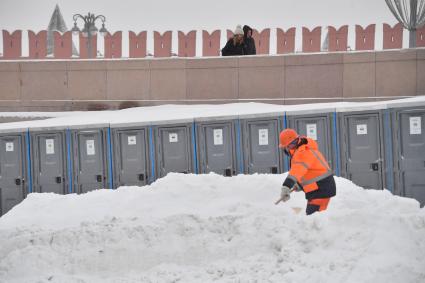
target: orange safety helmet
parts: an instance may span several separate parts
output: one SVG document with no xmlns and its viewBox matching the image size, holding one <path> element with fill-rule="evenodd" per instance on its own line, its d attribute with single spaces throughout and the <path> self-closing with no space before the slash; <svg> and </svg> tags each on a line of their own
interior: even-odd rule
<svg viewBox="0 0 425 283">
<path fill-rule="evenodd" d="M 288 128 L 288 129 L 283 130 L 280 134 L 279 138 L 280 142 L 279 146 L 280 148 L 284 148 L 286 147 L 292 142 L 299 137 L 296 131 L 292 129 Z"/>
</svg>

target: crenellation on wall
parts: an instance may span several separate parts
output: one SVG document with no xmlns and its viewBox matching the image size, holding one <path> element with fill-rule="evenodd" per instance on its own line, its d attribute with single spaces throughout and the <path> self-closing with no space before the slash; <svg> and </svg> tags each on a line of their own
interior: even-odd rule
<svg viewBox="0 0 425 283">
<path fill-rule="evenodd" d="M 276 41 L 277 47 L 276 45 L 276 50 L 277 54 L 295 53 L 295 46 L 296 28 L 292 27 L 285 31 L 281 28 L 277 28 L 276 33 L 277 40 Z"/>
<path fill-rule="evenodd" d="M 270 53 L 270 42 L 276 42 L 275 54 L 286 54 L 346 51 L 348 47 L 348 37 L 355 37 L 355 50 L 359 51 L 366 50 L 375 50 L 376 34 L 376 24 L 371 24 L 365 27 L 355 24 L 354 35 L 349 34 L 349 26 L 345 25 L 338 27 L 328 26 L 327 44 L 322 43 L 322 26 L 318 26 L 311 29 L 305 27 L 299 28 L 292 27 L 280 28 L 265 28 L 260 31 L 253 28 L 253 37 L 256 43 L 257 55 L 275 55 Z M 123 58 L 123 31 L 118 31 L 113 34 L 107 33 L 103 42 L 105 54 L 98 53 L 98 35 L 91 36 L 91 56 L 88 55 L 88 38 L 79 33 L 79 55 L 73 55 L 73 44 L 71 31 L 61 33 L 54 30 L 53 54 L 46 54 L 46 30 L 41 30 L 37 34 L 31 30 L 25 31 L 19 30 L 11 31 L 3 30 L 3 55 L 0 59 L 4 60 L 47 59 Z M 192 30 L 186 33 L 179 31 L 174 31 L 169 30 L 162 33 L 154 30 L 151 34 L 146 31 L 128 31 L 128 58 L 143 58 L 152 54 L 147 54 L 147 42 L 153 42 L 153 56 L 158 58 L 181 57 L 196 57 L 197 51 L 197 38 L 198 30 Z M 227 43 L 221 41 L 222 31 L 228 39 L 233 37 L 233 30 L 227 29 L 225 30 L 214 30 L 210 31 L 200 30 L 199 34 L 202 34 L 199 57 L 220 56 L 221 48 Z M 392 24 L 382 23 L 383 49 L 403 49 L 403 28 L 400 23 Z M 425 47 L 425 26 L 417 30 L 417 47 Z M 22 37 L 26 31 L 28 38 L 29 57 L 22 57 Z M 295 42 L 302 42 L 301 50 L 296 49 Z M 173 32 L 177 34 L 177 43 L 173 43 Z M 177 50 L 173 50 L 172 46 L 177 46 Z M 296 39 L 301 36 L 301 40 Z"/>
</svg>

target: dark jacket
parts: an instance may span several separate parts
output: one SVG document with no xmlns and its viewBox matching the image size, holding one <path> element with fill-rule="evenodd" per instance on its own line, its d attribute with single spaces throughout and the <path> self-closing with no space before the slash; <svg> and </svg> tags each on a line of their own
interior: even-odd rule
<svg viewBox="0 0 425 283">
<path fill-rule="evenodd" d="M 307 193 L 305 193 L 306 200 L 323 198 L 328 198 L 332 197 L 336 195 L 336 186 L 335 181 L 333 175 L 331 175 L 317 182 L 318 188 L 318 190 Z"/>
<path fill-rule="evenodd" d="M 249 26 L 245 25 L 243 28 L 244 34 L 244 41 L 246 53 L 246 55 L 256 55 L 256 52 L 255 41 L 252 37 L 248 38 L 247 35 L 248 31 L 251 31 L 251 35 L 253 31 Z"/>
<path fill-rule="evenodd" d="M 230 38 L 227 42 L 225 46 L 222 50 L 222 56 L 233 56 L 246 55 L 245 45 L 243 43 L 241 44 L 234 45 L 234 43 L 233 38 Z"/>
</svg>

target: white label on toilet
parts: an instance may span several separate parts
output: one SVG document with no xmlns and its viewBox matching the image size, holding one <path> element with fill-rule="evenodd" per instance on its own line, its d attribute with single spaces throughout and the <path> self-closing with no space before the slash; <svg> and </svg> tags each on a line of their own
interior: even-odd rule
<svg viewBox="0 0 425 283">
<path fill-rule="evenodd" d="M 215 129 L 213 130 L 214 140 L 214 145 L 223 145 L 223 130 L 221 129 Z"/>
<path fill-rule="evenodd" d="M 137 141 L 136 140 L 136 136 L 128 136 L 128 145 L 136 145 Z"/>
<path fill-rule="evenodd" d="M 14 143 L 12 142 L 6 142 L 6 151 L 9 152 L 13 152 L 14 150 Z"/>
<path fill-rule="evenodd" d="M 317 125 L 315 124 L 306 124 L 306 129 L 307 137 L 308 137 L 314 140 L 317 140 Z"/>
<path fill-rule="evenodd" d="M 86 147 L 87 155 L 95 155 L 95 147 L 94 140 L 87 140 L 86 143 Z"/>
<path fill-rule="evenodd" d="M 178 142 L 178 134 L 176 133 L 169 133 L 169 142 L 172 143 Z"/>
<path fill-rule="evenodd" d="M 54 139 L 46 139 L 46 154 L 54 154 Z"/>
<path fill-rule="evenodd" d="M 268 129 L 259 129 L 259 145 L 266 145 L 270 144 L 268 142 Z"/>
<path fill-rule="evenodd" d="M 421 127 L 421 117 L 411 117 L 409 118 L 410 126 L 410 134 L 413 135 L 421 135 L 422 132 Z"/>
<path fill-rule="evenodd" d="M 357 127 L 357 135 L 367 135 L 367 124 L 358 124 Z"/>
</svg>

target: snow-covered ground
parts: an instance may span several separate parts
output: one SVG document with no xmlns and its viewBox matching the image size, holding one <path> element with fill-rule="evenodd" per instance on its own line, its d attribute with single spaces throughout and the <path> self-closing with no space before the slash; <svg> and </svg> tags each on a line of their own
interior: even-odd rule
<svg viewBox="0 0 425 283">
<path fill-rule="evenodd" d="M 31 194 L 19 205 L 0 218 L 0 282 L 383 282 L 425 282 L 425 211 L 416 200 L 391 195 L 388 191 L 365 190 L 342 178 L 337 178 L 337 196 L 332 199 L 327 211 L 309 216 L 304 215 L 305 201 L 303 192 L 293 193 L 290 202 L 273 205 L 280 193 L 280 187 L 285 175 L 241 175 L 228 178 L 213 174 L 203 175 L 170 174 L 150 185 L 143 187 L 122 187 L 116 190 L 100 190 L 81 195 Z"/>
</svg>

